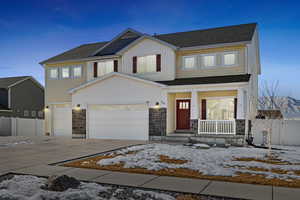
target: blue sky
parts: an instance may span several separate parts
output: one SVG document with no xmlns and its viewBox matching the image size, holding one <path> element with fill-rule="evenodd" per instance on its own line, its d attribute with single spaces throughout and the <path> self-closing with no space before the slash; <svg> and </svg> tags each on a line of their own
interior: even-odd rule
<svg viewBox="0 0 300 200">
<path fill-rule="evenodd" d="M 300 92 L 298 88 L 300 84 L 300 66 L 299 61 L 300 53 L 300 1 L 280 1 L 274 0 L 270 1 L 214 0 L 180 1 L 174 0 L 170 1 L 158 0 L 145 1 L 125 0 L 121 1 L 115 0 L 47 0 L 0 0 L 0 77 L 13 76 L 31 75 L 44 84 L 43 68 L 38 63 L 43 60 L 69 49 L 82 44 L 109 40 L 117 34 L 128 27 L 150 34 L 175 32 L 254 22 L 259 23 L 262 72 L 260 79 L 270 82 L 279 80 L 280 95 L 289 95 L 300 99 Z"/>
</svg>

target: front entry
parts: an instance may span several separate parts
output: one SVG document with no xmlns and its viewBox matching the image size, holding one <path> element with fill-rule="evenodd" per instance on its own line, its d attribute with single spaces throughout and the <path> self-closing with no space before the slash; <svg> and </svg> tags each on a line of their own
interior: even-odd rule
<svg viewBox="0 0 300 200">
<path fill-rule="evenodd" d="M 176 129 L 180 130 L 189 129 L 190 129 L 190 99 L 179 99 L 181 100 L 176 100 Z"/>
</svg>

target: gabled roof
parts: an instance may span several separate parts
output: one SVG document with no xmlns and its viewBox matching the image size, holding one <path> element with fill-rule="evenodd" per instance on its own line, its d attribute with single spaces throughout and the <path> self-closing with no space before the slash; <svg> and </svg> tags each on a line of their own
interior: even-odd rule
<svg viewBox="0 0 300 200">
<path fill-rule="evenodd" d="M 160 87 L 164 87 L 166 86 L 160 83 L 144 79 L 134 76 L 121 73 L 117 72 L 112 72 L 97 78 L 89 81 L 75 88 L 70 89 L 69 92 L 70 94 L 74 93 L 79 90 L 90 86 L 100 81 L 102 81 L 114 76 L 122 77 L 125 78 L 133 80 L 142 82 L 148 84 Z"/>
<path fill-rule="evenodd" d="M 30 79 L 42 89 L 44 89 L 44 87 L 37 81 L 31 76 L 20 76 L 16 77 L 8 77 L 0 78 L 0 88 L 7 89 L 16 85 L 23 82 L 24 81 Z"/>
<path fill-rule="evenodd" d="M 0 78 L 0 88 L 8 89 L 11 85 L 15 85 L 14 84 L 30 77 L 31 76 L 21 76 L 17 77 L 8 77 Z"/>
<path fill-rule="evenodd" d="M 139 32 L 132 29 L 127 29 L 121 33 L 108 42 L 102 42 L 82 45 L 58 55 L 41 62 L 40 64 L 59 62 L 89 58 L 92 58 L 98 56 L 109 56 L 116 55 L 120 51 L 131 44 L 135 41 L 144 36 L 155 38 L 157 40 L 174 47 L 179 48 L 193 47 L 200 46 L 221 44 L 241 42 L 251 41 L 255 31 L 257 24 L 255 23 L 251 23 L 249 24 L 245 24 L 230 26 L 201 30 L 197 30 L 184 32 L 180 32 L 167 34 L 163 34 L 151 36 Z M 127 35 L 129 37 L 123 37 Z"/>
<path fill-rule="evenodd" d="M 159 83 L 170 86 L 183 85 L 205 84 L 216 84 L 229 83 L 244 82 L 248 82 L 250 78 L 251 75 L 249 74 L 243 74 L 241 75 L 235 75 L 217 76 L 204 77 L 186 78 L 182 78 L 169 81 L 156 81 Z"/>
</svg>

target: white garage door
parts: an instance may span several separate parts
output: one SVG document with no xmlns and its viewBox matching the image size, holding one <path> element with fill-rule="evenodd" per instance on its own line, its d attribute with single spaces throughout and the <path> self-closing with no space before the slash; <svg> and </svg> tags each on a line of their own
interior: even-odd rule
<svg viewBox="0 0 300 200">
<path fill-rule="evenodd" d="M 116 139 L 139 140 L 148 140 L 148 109 L 146 105 L 93 105 L 89 106 L 88 123 L 88 133 L 90 138 L 109 139 Z"/>
<path fill-rule="evenodd" d="M 53 126 L 54 136 L 66 136 L 71 137 L 72 135 L 72 110 L 70 105 L 58 105 L 60 106 L 55 106 L 53 110 Z"/>
</svg>

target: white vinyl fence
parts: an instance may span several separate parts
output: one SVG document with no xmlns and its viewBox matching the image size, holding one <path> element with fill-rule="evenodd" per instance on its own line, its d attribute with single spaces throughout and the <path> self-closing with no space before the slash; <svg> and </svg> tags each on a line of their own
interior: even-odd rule
<svg viewBox="0 0 300 200">
<path fill-rule="evenodd" d="M 300 146 L 300 120 L 278 120 L 280 119 L 272 120 L 268 120 L 258 119 L 253 121 L 252 131 L 251 131 L 254 138 L 254 143 L 257 144 L 262 144 L 263 142 L 263 136 L 262 131 L 268 129 L 272 124 L 272 127 L 271 144 L 276 145 L 295 145 Z"/>
<path fill-rule="evenodd" d="M 0 136 L 40 136 L 44 135 L 44 120 L 38 119 L 32 119 L 18 118 L 14 118 L 0 117 Z"/>
</svg>

